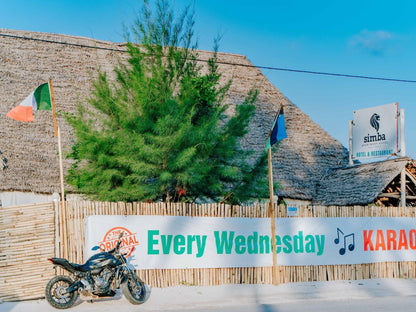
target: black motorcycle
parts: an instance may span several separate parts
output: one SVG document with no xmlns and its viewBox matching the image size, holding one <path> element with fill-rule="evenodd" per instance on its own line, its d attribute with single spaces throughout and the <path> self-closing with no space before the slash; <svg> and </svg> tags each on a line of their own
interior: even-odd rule
<svg viewBox="0 0 416 312">
<path fill-rule="evenodd" d="M 50 305 L 56 308 L 61 309 L 70 308 L 77 300 L 79 293 L 85 296 L 95 297 L 111 297 L 116 294 L 115 289 L 121 288 L 124 295 L 129 302 L 133 304 L 143 304 L 146 298 L 146 290 L 145 285 L 141 279 L 128 267 L 125 256 L 120 250 L 122 240 L 123 232 L 121 232 L 118 238 L 118 242 L 114 248 L 107 252 L 103 251 L 90 257 L 86 263 L 82 265 L 68 262 L 65 258 L 53 258 L 47 259 L 56 266 L 60 266 L 72 274 L 74 278 L 64 275 L 59 275 L 52 278 L 48 283 L 45 290 L 45 296 Z"/>
</svg>

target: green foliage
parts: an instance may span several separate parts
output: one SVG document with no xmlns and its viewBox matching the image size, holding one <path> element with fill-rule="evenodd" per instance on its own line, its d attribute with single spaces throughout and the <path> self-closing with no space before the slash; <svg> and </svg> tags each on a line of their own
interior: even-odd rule
<svg viewBox="0 0 416 312">
<path fill-rule="evenodd" d="M 100 72 L 88 101 L 90 106 L 79 106 L 78 113 L 67 118 L 73 127 L 76 139 L 71 156 L 75 161 L 66 180 L 80 192 L 98 200 L 119 201 L 168 201 L 223 200 L 229 203 L 241 203 L 256 197 L 268 197 L 266 157 L 264 153 L 255 164 L 250 165 L 247 160 L 252 153 L 241 149 L 239 141 L 247 132 L 250 119 L 255 113 L 256 91 L 249 92 L 244 103 L 236 106 L 236 113 L 231 118 L 225 115 L 224 97 L 232 82 L 219 86 L 220 74 L 217 69 L 215 52 L 208 62 L 205 72 L 197 62 L 196 44 L 192 41 L 194 20 L 188 8 L 176 20 L 166 0 L 158 0 L 154 15 L 147 0 L 132 30 L 136 43 L 127 43 L 129 58 L 127 64 L 119 64 L 115 70 L 116 82 L 110 82 L 105 72 Z"/>
</svg>

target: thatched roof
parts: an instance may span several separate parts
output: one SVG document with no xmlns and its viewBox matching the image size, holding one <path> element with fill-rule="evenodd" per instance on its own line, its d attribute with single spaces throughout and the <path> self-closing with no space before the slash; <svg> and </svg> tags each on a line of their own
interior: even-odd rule
<svg viewBox="0 0 416 312">
<path fill-rule="evenodd" d="M 375 202 L 379 194 L 383 193 L 388 185 L 398 176 L 400 176 L 401 172 L 407 165 L 412 164 L 414 167 L 414 163 L 409 157 L 402 157 L 385 161 L 362 164 L 329 169 L 327 173 L 322 177 L 317 186 L 317 192 L 314 201 L 315 204 L 322 205 L 332 205 L 345 206 L 369 204 Z"/>
<path fill-rule="evenodd" d="M 0 149 L 7 160 L 7 168 L 0 170 L 0 191 L 11 190 L 50 193 L 59 190 L 59 168 L 57 152 L 57 140 L 54 135 L 51 113 L 43 111 L 36 112 L 35 121 L 31 123 L 23 123 L 7 118 L 6 113 L 21 102 L 34 88 L 52 78 L 55 101 L 58 111 L 75 112 L 77 102 L 85 103 L 85 98 L 91 90 L 91 78 L 99 68 L 111 74 L 114 65 L 120 60 L 126 60 L 127 54 L 121 51 L 125 49 L 124 44 L 99 41 L 93 39 L 61 35 L 0 29 Z M 254 67 L 234 66 L 220 63 L 219 70 L 222 74 L 222 84 L 231 79 L 233 82 L 226 101 L 231 104 L 229 113 L 233 113 L 233 107 L 241 103 L 249 90 L 255 88 L 259 90 L 256 115 L 250 126 L 250 131 L 242 142 L 244 146 L 260 151 L 264 149 L 267 136 L 275 114 L 281 104 L 285 104 L 285 115 L 288 138 L 282 141 L 278 148 L 273 147 L 274 167 L 274 178 L 282 187 L 276 192 L 282 196 L 298 199 L 311 200 L 315 192 L 315 184 L 327 169 L 347 163 L 347 152 L 345 148 L 313 121 L 269 82 L 259 69 Z M 58 115 L 58 122 L 61 128 L 63 148 L 69 153 L 73 139 L 71 130 L 62 115 Z M 219 53 L 218 57 L 220 62 L 252 65 L 244 56 L 233 54 Z M 199 51 L 199 59 L 208 59 L 212 52 Z M 64 170 L 67 171 L 71 164 L 69 159 L 64 160 Z M 19 37 L 33 38 L 38 40 L 23 39 Z M 70 192 L 71 188 L 66 185 L 66 190 Z"/>
</svg>

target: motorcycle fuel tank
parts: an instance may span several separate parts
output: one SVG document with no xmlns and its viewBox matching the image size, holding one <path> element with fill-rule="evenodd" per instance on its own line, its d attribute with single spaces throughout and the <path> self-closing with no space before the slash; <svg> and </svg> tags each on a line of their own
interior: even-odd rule
<svg viewBox="0 0 416 312">
<path fill-rule="evenodd" d="M 105 267 L 115 267 L 122 264 L 123 263 L 119 260 L 113 255 L 107 252 L 102 252 L 95 255 L 91 256 L 85 264 L 87 266 L 88 266 L 91 271 L 96 270 L 100 270 L 104 268 Z"/>
</svg>

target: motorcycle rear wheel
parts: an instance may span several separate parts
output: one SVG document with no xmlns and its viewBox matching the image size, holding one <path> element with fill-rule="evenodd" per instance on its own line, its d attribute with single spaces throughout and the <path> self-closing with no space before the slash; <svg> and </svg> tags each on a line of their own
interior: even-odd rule
<svg viewBox="0 0 416 312">
<path fill-rule="evenodd" d="M 135 281 L 130 277 L 121 286 L 123 294 L 126 298 L 131 304 L 139 305 L 144 303 L 146 299 L 146 289 L 145 285 L 141 279 L 136 275 L 135 274 L 135 278 L 139 285 L 137 285 Z"/>
<path fill-rule="evenodd" d="M 66 292 L 66 290 L 74 281 L 69 277 L 64 275 L 58 275 L 51 279 L 48 283 L 45 289 L 45 297 L 49 304 L 55 308 L 60 309 L 66 309 L 72 307 L 76 301 L 78 297 L 78 290 L 71 293 Z"/>
</svg>

